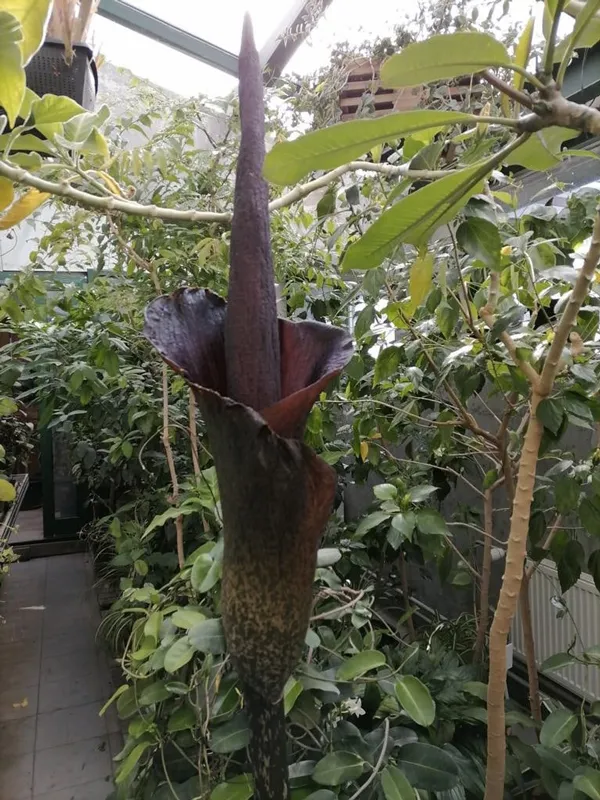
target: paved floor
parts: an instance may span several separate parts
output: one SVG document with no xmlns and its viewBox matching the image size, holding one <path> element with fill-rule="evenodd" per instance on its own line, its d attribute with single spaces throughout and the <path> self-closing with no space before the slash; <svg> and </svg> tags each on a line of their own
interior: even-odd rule
<svg viewBox="0 0 600 800">
<path fill-rule="evenodd" d="M 112 758 L 121 748 L 118 720 L 112 709 L 102 719 L 97 713 L 113 691 L 106 660 L 96 644 L 95 635 L 99 621 L 90 556 L 77 554 L 40 559 L 14 564 L 0 591 L 0 800 L 105 800 L 112 790 Z"/>
</svg>

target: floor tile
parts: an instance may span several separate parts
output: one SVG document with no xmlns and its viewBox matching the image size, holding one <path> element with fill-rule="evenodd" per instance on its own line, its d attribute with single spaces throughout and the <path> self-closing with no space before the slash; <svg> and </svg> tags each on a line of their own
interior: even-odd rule
<svg viewBox="0 0 600 800">
<path fill-rule="evenodd" d="M 84 674 L 101 670 L 104 666 L 96 649 L 86 649 L 64 654 L 53 655 L 46 657 L 42 657 L 40 667 L 40 684 L 68 678 L 72 679 Z"/>
<path fill-rule="evenodd" d="M 28 754 L 34 752 L 36 725 L 36 720 L 33 716 L 28 718 L 0 723 L 0 760 L 10 759 Z"/>
<path fill-rule="evenodd" d="M 1 687 L 6 690 L 13 690 L 22 691 L 39 682 L 40 680 L 40 659 L 39 654 L 34 654 L 17 663 L 18 669 L 11 668 L 0 663 Z"/>
<path fill-rule="evenodd" d="M 107 699 L 110 691 L 107 678 L 97 669 L 87 674 L 81 674 L 74 677 L 59 678 L 58 680 L 44 682 L 40 685 L 39 694 L 39 714 L 69 708 Z"/>
<path fill-rule="evenodd" d="M 34 795 L 33 800 L 106 800 L 107 796 L 112 792 L 113 786 L 111 779 L 106 779 L 79 786 L 48 793 Z"/>
<path fill-rule="evenodd" d="M 34 776 L 34 795 L 38 795 L 53 792 L 88 783 L 104 780 L 112 774 L 111 761 L 107 736 L 52 748 L 36 753 Z"/>
<path fill-rule="evenodd" d="M 52 637 L 44 637 L 42 647 L 42 661 L 46 658 L 58 655 L 64 655 L 73 653 L 84 650 L 92 652 L 96 652 L 96 640 L 94 631 L 82 631 L 73 634 L 67 633 Z"/>
<path fill-rule="evenodd" d="M 101 701 L 47 713 L 39 713 L 37 720 L 37 733 L 35 746 L 37 751 L 72 743 L 83 740 L 107 736 L 107 724 L 105 718 L 98 715 L 102 707 Z"/>
<path fill-rule="evenodd" d="M 38 685 L 36 684 L 28 687 L 8 689 L 0 688 L 0 722 L 22 719 L 35 716 L 37 712 L 38 700 Z"/>
<path fill-rule="evenodd" d="M 41 655 L 41 641 L 26 641 L 9 644 L 4 644 L 0 649 L 0 673 L 2 676 L 14 669 L 14 665 L 32 661 L 39 660 Z"/>
<path fill-rule="evenodd" d="M 0 800 L 20 800 L 31 797 L 32 788 L 33 762 L 34 757 L 33 752 L 25 755 L 9 759 L 2 759 L 0 763 Z"/>
</svg>

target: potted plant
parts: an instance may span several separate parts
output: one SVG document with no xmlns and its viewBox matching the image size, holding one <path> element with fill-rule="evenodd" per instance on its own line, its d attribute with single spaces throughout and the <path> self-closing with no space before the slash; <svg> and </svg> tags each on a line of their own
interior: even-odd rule
<svg viewBox="0 0 600 800">
<path fill-rule="evenodd" d="M 74 100 L 87 110 L 93 110 L 98 89 L 98 78 L 96 65 L 91 47 L 87 44 L 91 22 L 99 4 L 99 0 L 54 0 L 53 6 L 44 43 L 25 68 L 28 87 L 38 95 L 50 94 L 66 96 Z"/>
</svg>

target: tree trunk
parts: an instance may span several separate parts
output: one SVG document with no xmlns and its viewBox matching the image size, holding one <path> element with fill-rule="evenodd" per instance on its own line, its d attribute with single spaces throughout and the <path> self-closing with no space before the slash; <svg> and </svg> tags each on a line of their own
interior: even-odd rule
<svg viewBox="0 0 600 800">
<path fill-rule="evenodd" d="M 529 591 L 530 581 L 529 575 L 524 574 L 520 591 L 519 606 L 524 642 L 525 653 L 528 675 L 530 709 L 533 718 L 537 723 L 542 723 L 541 703 L 538 672 L 536 660 L 535 641 L 533 632 Z"/>
<path fill-rule="evenodd" d="M 283 700 L 272 703 L 246 685 L 243 690 L 245 705 L 251 728 L 251 739 L 249 747 L 249 753 L 254 779 L 254 800 L 286 800 L 289 796 L 287 754 L 287 741 Z"/>
<path fill-rule="evenodd" d="M 493 501 L 492 490 L 488 489 L 485 493 L 484 500 L 484 528 L 485 532 L 480 589 L 480 606 L 474 657 L 477 663 L 482 659 L 489 620 L 489 594 L 492 564 L 493 518 Z"/>
</svg>

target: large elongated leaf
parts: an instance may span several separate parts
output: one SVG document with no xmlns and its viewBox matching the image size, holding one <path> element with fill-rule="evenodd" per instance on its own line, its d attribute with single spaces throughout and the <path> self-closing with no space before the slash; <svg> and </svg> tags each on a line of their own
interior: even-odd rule
<svg viewBox="0 0 600 800">
<path fill-rule="evenodd" d="M 313 781 L 321 785 L 328 786 L 337 786 L 360 777 L 364 770 L 364 761 L 357 754 L 343 751 L 331 752 L 318 762 L 312 775 Z"/>
<path fill-rule="evenodd" d="M 422 726 L 427 727 L 433 724 L 435 718 L 436 710 L 435 702 L 431 696 L 428 688 L 415 676 L 408 675 L 400 678 L 397 682 L 395 688 L 395 694 L 400 704 L 406 713 L 418 724 Z"/>
<path fill-rule="evenodd" d="M 24 96 L 26 84 L 25 72 L 22 66 L 22 56 L 20 46 L 22 42 L 22 34 L 19 23 L 16 17 L 4 10 L 0 10 L 0 105 L 6 113 L 10 125 L 14 126 Z"/>
<path fill-rule="evenodd" d="M 570 735 L 577 725 L 578 719 L 576 715 L 565 709 L 558 709 L 550 714 L 544 722 L 540 734 L 540 740 L 541 744 L 547 747 L 556 747 L 566 740 Z"/>
<path fill-rule="evenodd" d="M 245 714 L 239 713 L 230 721 L 216 727 L 212 731 L 211 746 L 213 751 L 220 754 L 232 753 L 244 748 L 247 746 L 250 740 L 250 731 Z"/>
<path fill-rule="evenodd" d="M 481 166 L 477 166 L 455 172 L 428 185 L 402 199 L 390 209 L 382 214 L 360 239 L 348 248 L 342 264 L 342 270 L 363 270 L 375 268 L 400 244 L 405 242 L 416 245 L 423 244 L 438 227 L 452 219 L 468 201 L 468 199 L 482 189 Z"/>
<path fill-rule="evenodd" d="M 47 21 L 49 17 L 51 8 L 51 0 L 2 0 L 2 10 L 14 15 L 20 23 L 22 35 L 20 46 L 24 66 L 43 43 Z"/>
<path fill-rule="evenodd" d="M 425 743 L 417 742 L 404 745 L 399 749 L 398 758 L 398 766 L 404 773 L 413 787 L 434 791 L 449 791 L 458 784 L 458 769 L 452 757 L 439 748 Z"/>
<path fill-rule="evenodd" d="M 526 24 L 524 29 L 516 45 L 514 59 L 515 63 L 522 68 L 526 68 L 529 60 L 533 36 L 535 21 L 534 17 L 530 17 Z M 513 84 L 517 90 L 521 90 L 523 86 L 525 78 L 521 73 L 515 72 L 513 79 Z"/>
<path fill-rule="evenodd" d="M 254 793 L 252 776 L 248 774 L 245 774 L 236 776 L 230 780 L 215 787 L 210 796 L 210 800 L 248 800 L 252 797 Z"/>
<path fill-rule="evenodd" d="M 416 800 L 416 794 L 406 777 L 400 770 L 395 767 L 390 765 L 381 773 L 381 785 L 385 800 Z"/>
<path fill-rule="evenodd" d="M 600 771 L 590 768 L 586 768 L 582 774 L 576 776 L 573 781 L 573 786 L 575 790 L 584 794 L 593 800 L 600 800 Z"/>
<path fill-rule="evenodd" d="M 295 183 L 313 170 L 329 170 L 347 163 L 365 154 L 376 144 L 401 138 L 429 128 L 441 128 L 453 125 L 476 122 L 476 116 L 459 112 L 428 110 L 414 110 L 385 116 L 374 119 L 364 119 L 337 124 L 321 130 L 311 132 L 292 141 L 277 143 L 265 157 L 264 176 L 273 183 L 283 185 Z"/>
<path fill-rule="evenodd" d="M 12 205 L 0 219 L 0 230 L 8 230 L 21 222 L 28 217 L 41 205 L 49 198 L 50 194 L 41 192 L 36 189 L 29 189 Z"/>
<path fill-rule="evenodd" d="M 452 34 L 440 34 L 423 41 L 411 44 L 385 62 L 381 71 L 381 79 L 384 86 L 395 87 L 414 86 L 439 80 L 469 75 L 490 67 L 507 66 L 512 62 L 504 45 L 488 34 L 476 32 L 461 32 Z"/>
<path fill-rule="evenodd" d="M 558 127 L 554 127 L 534 134 L 507 157 L 506 164 L 511 165 L 516 164 L 532 170 L 542 171 L 550 169 L 560 163 L 560 155 L 561 147 L 564 142 L 577 136 L 577 132 L 571 129 Z"/>
<path fill-rule="evenodd" d="M 337 679 L 347 681 L 353 680 L 371 670 L 376 669 L 384 665 L 386 661 L 384 654 L 380 652 L 372 650 L 366 650 L 353 656 L 341 664 L 337 671 Z"/>
</svg>

